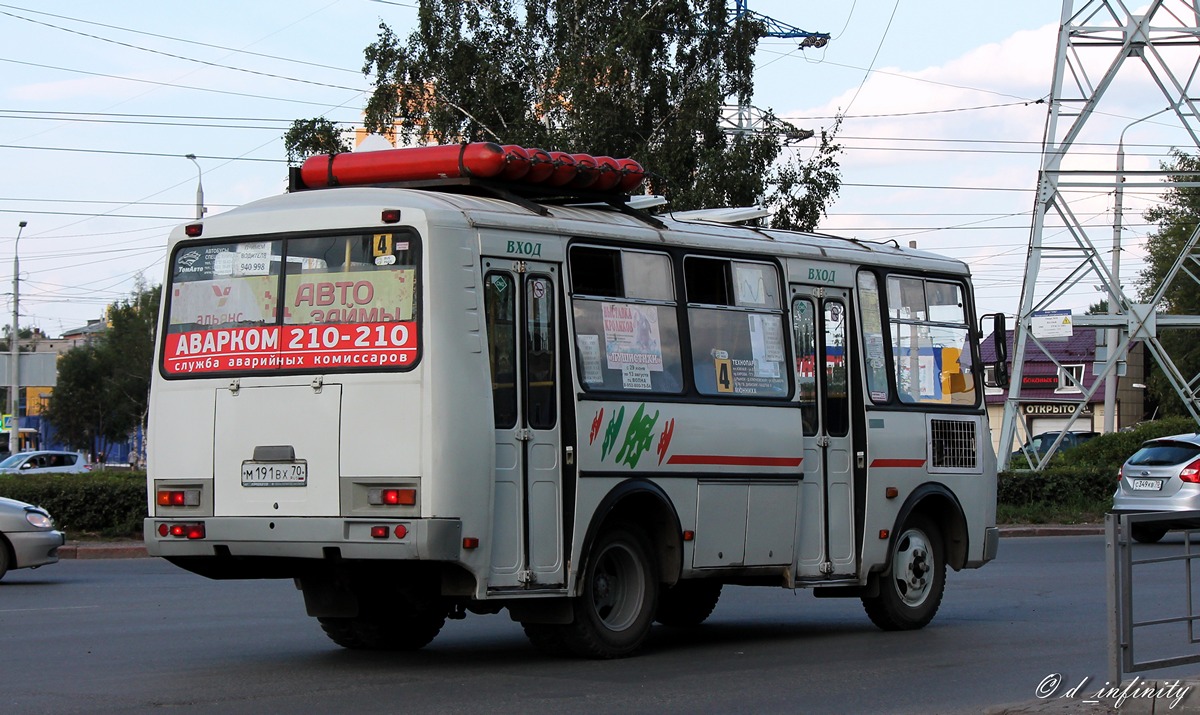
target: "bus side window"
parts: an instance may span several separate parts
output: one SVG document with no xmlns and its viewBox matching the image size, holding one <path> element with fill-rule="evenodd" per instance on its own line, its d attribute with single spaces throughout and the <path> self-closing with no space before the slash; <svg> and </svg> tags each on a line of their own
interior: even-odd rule
<svg viewBox="0 0 1200 715">
<path fill-rule="evenodd" d="M 569 256 L 571 303 L 575 333 L 577 367 L 581 384 L 588 390 L 678 394 L 683 388 L 682 363 L 674 283 L 670 258 L 662 253 L 580 245 L 572 247 Z"/>
</svg>

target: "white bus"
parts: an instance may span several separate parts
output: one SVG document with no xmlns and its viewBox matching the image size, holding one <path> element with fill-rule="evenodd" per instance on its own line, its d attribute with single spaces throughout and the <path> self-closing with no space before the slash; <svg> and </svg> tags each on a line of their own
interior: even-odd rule
<svg viewBox="0 0 1200 715">
<path fill-rule="evenodd" d="M 145 541 L 151 553 L 209 578 L 294 578 L 307 609 L 333 641 L 348 648 L 413 649 L 426 645 L 449 618 L 507 610 L 540 649 L 592 657 L 621 657 L 640 649 L 653 624 L 696 626 L 712 613 L 724 584 L 812 588 L 817 596 L 860 597 L 871 620 L 884 629 L 919 629 L 932 619 L 942 598 L 947 569 L 978 568 L 996 556 L 996 460 L 989 438 L 969 270 L 962 262 L 888 244 L 732 225 L 715 220 L 645 216 L 621 204 L 558 203 L 512 194 L 522 187 L 470 178 L 440 186 L 339 186 L 288 192 L 180 228 L 172 233 L 151 397 Z"/>
</svg>

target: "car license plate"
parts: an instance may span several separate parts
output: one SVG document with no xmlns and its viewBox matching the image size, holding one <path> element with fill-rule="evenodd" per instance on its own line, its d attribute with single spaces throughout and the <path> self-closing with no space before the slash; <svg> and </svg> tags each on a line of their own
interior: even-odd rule
<svg viewBox="0 0 1200 715">
<path fill-rule="evenodd" d="M 305 486 L 307 482 L 307 461 L 289 462 L 264 462 L 244 461 L 242 465 L 241 482 L 243 486 Z"/>
<path fill-rule="evenodd" d="M 1162 480 L 1150 479 L 1136 479 L 1132 481 L 1132 486 L 1133 490 L 1146 491 L 1154 491 L 1161 490 L 1162 486 Z"/>
</svg>

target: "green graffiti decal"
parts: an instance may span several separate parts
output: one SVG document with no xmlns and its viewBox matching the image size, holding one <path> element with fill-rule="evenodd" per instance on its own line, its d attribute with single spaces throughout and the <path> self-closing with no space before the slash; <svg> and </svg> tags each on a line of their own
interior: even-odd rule
<svg viewBox="0 0 1200 715">
<path fill-rule="evenodd" d="M 623 406 L 618 411 L 614 412 L 605 429 L 604 439 L 602 445 L 602 453 L 601 458 L 603 462 L 607 455 L 616 442 L 622 425 L 625 410 Z"/>
<path fill-rule="evenodd" d="M 650 449 L 653 437 L 653 430 L 660 413 L 657 410 L 652 418 L 644 414 L 644 402 L 639 407 L 632 418 L 622 446 L 616 457 L 617 462 L 628 465 L 631 469 L 636 467 L 641 455 Z"/>
</svg>

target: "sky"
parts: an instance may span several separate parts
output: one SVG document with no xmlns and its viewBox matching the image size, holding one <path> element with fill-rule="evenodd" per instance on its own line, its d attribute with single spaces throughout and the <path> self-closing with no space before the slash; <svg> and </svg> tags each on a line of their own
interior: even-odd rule
<svg viewBox="0 0 1200 715">
<path fill-rule="evenodd" d="M 274 0 L 193 2 L 130 0 L 119 2 L 0 0 L 0 167 L 0 309 L 11 315 L 12 251 L 20 257 L 20 323 L 54 336 L 103 316 L 104 307 L 129 295 L 139 280 L 152 285 L 162 282 L 166 239 L 172 227 L 193 219 L 199 175 L 209 216 L 284 190 L 286 167 L 282 136 L 292 119 L 318 116 L 357 122 L 371 86 L 361 72 L 364 51 L 384 21 L 404 38 L 416 19 L 415 2 L 372 0 Z M 949 0 L 841 0 L 821 3 L 791 0 L 748 0 L 749 9 L 793 26 L 833 35 L 826 48 L 800 50 L 796 40 L 763 39 L 756 54 L 756 104 L 811 130 L 829 127 L 838 113 L 846 115 L 839 134 L 843 187 L 820 230 L 867 240 L 894 240 L 966 261 L 975 275 L 979 312 L 1018 312 L 1044 127 L 1061 5 L 1050 0 L 1010 0 L 1001 4 Z M 1112 168 L 1121 129 L 1166 105 L 1143 76 L 1110 88 L 1080 166 Z M 1128 169 L 1155 169 L 1174 146 L 1189 147 L 1188 138 L 1166 119 L 1139 122 L 1124 133 Z M 1135 290 L 1148 227 L 1140 216 L 1160 192 L 1126 191 L 1121 275 L 1128 290 Z M 1113 223 L 1111 192 L 1097 191 L 1082 204 L 1081 218 L 1103 236 Z M 1104 295 L 1083 284 L 1060 305 L 1081 312 Z M 1049 266 L 1043 277 L 1047 287 L 1066 269 Z M 1047 242 L 1063 238 L 1050 230 Z"/>
</svg>

